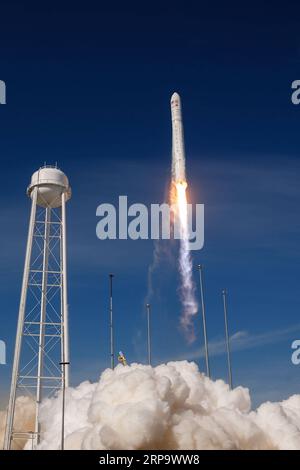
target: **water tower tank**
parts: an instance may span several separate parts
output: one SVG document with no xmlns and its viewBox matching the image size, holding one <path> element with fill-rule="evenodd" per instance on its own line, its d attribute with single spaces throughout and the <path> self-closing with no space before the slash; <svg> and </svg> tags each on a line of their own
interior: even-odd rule
<svg viewBox="0 0 300 470">
<path fill-rule="evenodd" d="M 37 204 L 42 207 L 47 207 L 56 208 L 61 206 L 61 197 L 64 192 L 66 196 L 66 200 L 70 199 L 71 195 L 71 188 L 67 177 L 61 170 L 56 167 L 50 166 L 45 166 L 33 173 L 30 184 L 27 190 L 28 196 L 32 198 L 33 188 L 38 187 Z"/>
</svg>

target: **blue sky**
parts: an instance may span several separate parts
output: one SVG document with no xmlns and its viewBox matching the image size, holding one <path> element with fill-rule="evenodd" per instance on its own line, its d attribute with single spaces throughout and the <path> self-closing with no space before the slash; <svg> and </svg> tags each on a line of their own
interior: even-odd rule
<svg viewBox="0 0 300 470">
<path fill-rule="evenodd" d="M 298 281 L 300 273 L 299 220 L 300 189 L 299 130 L 300 108 L 291 103 L 291 82 L 299 77 L 300 56 L 299 39 L 299 6 L 293 1 L 278 7 L 272 2 L 252 2 L 250 7 L 234 2 L 208 4 L 167 2 L 146 5 L 134 2 L 105 5 L 99 2 L 42 4 L 3 1 L 1 8 L 2 23 L 0 34 L 1 55 L 0 78 L 7 84 L 7 105 L 0 107 L 0 156 L 2 167 L 1 197 L 0 270 L 1 338 L 7 342 L 8 366 L 0 366 L 0 396 L 5 400 L 10 374 L 30 205 L 25 193 L 32 172 L 42 164 L 57 162 L 69 177 L 74 194 L 68 206 L 68 236 L 71 355 L 73 384 L 87 378 L 95 380 L 103 368 L 109 365 L 108 298 L 108 272 L 115 272 L 116 348 L 124 351 L 130 361 L 146 361 L 144 300 L 147 290 L 147 271 L 152 259 L 153 245 L 151 241 L 99 241 L 96 237 L 96 207 L 103 202 L 115 203 L 120 195 L 127 194 L 130 202 L 162 202 L 170 169 L 171 139 L 169 100 L 174 90 L 182 94 L 190 196 L 193 201 L 205 204 L 205 248 L 194 254 L 194 264 L 204 263 L 209 338 L 211 342 L 213 378 L 226 378 L 226 357 L 221 344 L 224 332 L 220 291 L 224 287 L 228 288 L 230 333 L 239 335 L 233 342 L 233 383 L 250 386 L 255 404 L 267 399 L 281 399 L 300 390 L 300 368 L 291 364 L 291 342 L 300 336 L 300 305 Z M 174 264 L 165 261 L 154 275 L 155 294 L 152 300 L 153 352 L 154 362 L 183 358 L 194 359 L 204 368 L 200 319 L 196 319 L 197 343 L 188 347 L 178 327 L 180 308 L 177 296 L 178 275 Z"/>
</svg>

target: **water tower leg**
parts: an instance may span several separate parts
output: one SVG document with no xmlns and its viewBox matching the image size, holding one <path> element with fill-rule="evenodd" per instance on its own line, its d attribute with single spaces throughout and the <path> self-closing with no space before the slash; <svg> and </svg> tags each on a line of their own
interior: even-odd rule
<svg viewBox="0 0 300 470">
<path fill-rule="evenodd" d="M 35 222 L 37 202 L 37 188 L 34 188 L 32 198 L 32 202 L 30 219 L 25 260 L 21 295 L 19 309 L 19 313 L 15 347 L 10 394 L 9 401 L 5 434 L 4 439 L 4 450 L 9 450 L 11 447 L 11 443 L 13 431 L 14 416 L 17 384 L 22 340 L 22 336 L 27 295 L 31 256 Z"/>
<path fill-rule="evenodd" d="M 51 208 L 47 207 L 45 210 L 44 244 L 43 253 L 43 264 L 41 300 L 40 322 L 39 335 L 38 367 L 37 380 L 36 410 L 35 425 L 35 447 L 40 441 L 40 435 L 39 412 L 40 404 L 42 400 L 42 385 L 44 370 L 44 362 L 45 330 L 46 315 L 47 301 L 47 296 L 48 270 L 49 248 L 50 223 L 51 221 Z"/>
</svg>

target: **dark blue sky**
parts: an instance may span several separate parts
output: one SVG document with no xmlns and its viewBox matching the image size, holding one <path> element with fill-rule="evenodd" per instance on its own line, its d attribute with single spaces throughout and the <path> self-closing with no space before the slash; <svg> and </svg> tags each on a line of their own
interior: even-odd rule
<svg viewBox="0 0 300 470">
<path fill-rule="evenodd" d="M 73 383 L 86 378 L 94 379 L 108 363 L 108 272 L 115 272 L 116 348 L 124 351 L 130 361 L 145 361 L 145 319 L 143 304 L 147 288 L 147 270 L 152 258 L 152 241 L 100 241 L 96 239 L 96 207 L 103 202 L 116 202 L 119 195 L 128 195 L 129 202 L 162 202 L 170 168 L 171 142 L 169 99 L 175 89 L 182 95 L 190 195 L 193 201 L 205 204 L 205 248 L 194 254 L 194 263 L 205 263 L 208 332 L 211 341 L 213 377 L 226 378 L 226 356 L 222 353 L 223 325 L 220 288 L 229 288 L 230 333 L 243 332 L 233 345 L 233 382 L 251 387 L 255 404 L 266 399 L 279 399 L 299 391 L 300 367 L 291 365 L 291 342 L 300 336 L 300 305 L 299 290 L 300 266 L 299 233 L 300 175 L 299 142 L 300 108 L 291 103 L 291 82 L 300 78 L 300 9 L 296 2 L 252 2 L 246 5 L 241 2 L 150 2 L 115 2 L 110 5 L 99 2 L 61 2 L 43 3 L 3 1 L 0 8 L 0 78 L 7 84 L 7 105 L 0 106 L 1 212 L 0 253 L 1 276 L 0 289 L 1 320 L 0 339 L 7 341 L 8 365 L 0 367 L 0 396 L 5 397 L 10 372 L 30 206 L 24 193 L 32 172 L 42 164 L 57 162 L 70 178 L 74 196 L 68 205 L 70 323 Z M 165 263 L 159 268 L 154 280 L 156 291 L 152 300 L 154 362 L 184 358 L 195 358 L 203 370 L 203 360 L 198 350 L 201 345 L 201 330 L 195 346 L 188 346 L 178 328 L 177 274 L 173 265 Z"/>
</svg>

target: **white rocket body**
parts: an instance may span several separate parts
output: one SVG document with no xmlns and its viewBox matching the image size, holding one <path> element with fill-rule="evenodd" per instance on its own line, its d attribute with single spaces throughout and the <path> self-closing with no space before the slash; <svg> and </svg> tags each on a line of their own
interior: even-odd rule
<svg viewBox="0 0 300 470">
<path fill-rule="evenodd" d="M 181 106 L 181 102 L 180 97 L 178 93 L 174 93 L 171 98 L 171 105 L 172 127 L 172 178 L 175 183 L 186 182 L 185 163 L 185 155 L 184 140 L 182 119 Z"/>
</svg>

